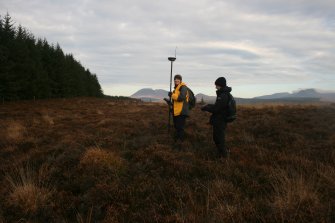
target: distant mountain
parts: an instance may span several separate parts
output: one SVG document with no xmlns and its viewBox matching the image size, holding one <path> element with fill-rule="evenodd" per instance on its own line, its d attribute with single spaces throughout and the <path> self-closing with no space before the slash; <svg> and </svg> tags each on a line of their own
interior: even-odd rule
<svg viewBox="0 0 335 223">
<path fill-rule="evenodd" d="M 210 103 L 215 102 L 216 98 L 216 96 L 210 96 L 200 93 L 195 95 L 197 102 L 201 102 L 202 100 L 206 103 Z"/>
<path fill-rule="evenodd" d="M 276 93 L 276 94 L 261 96 L 253 98 L 255 99 L 283 99 L 302 98 L 310 98 L 318 99 L 322 101 L 335 101 L 335 92 L 324 93 L 320 92 L 315 89 L 303 89 L 305 90 L 301 90 L 291 93 L 283 92 L 285 93 Z"/>
<path fill-rule="evenodd" d="M 321 100 L 318 98 L 298 97 L 287 97 L 285 98 L 280 98 L 266 99 L 248 98 L 235 98 L 237 104 L 257 104 L 262 103 L 260 104 L 267 103 L 303 103 L 319 102 Z"/>
<path fill-rule="evenodd" d="M 276 93 L 271 95 L 267 95 L 251 98 L 237 98 L 235 97 L 236 102 L 239 104 L 243 104 L 266 103 L 276 103 L 280 102 L 287 103 L 300 103 L 313 102 L 324 101 L 335 102 L 335 92 L 320 92 L 315 89 L 303 89 L 305 90 L 301 90 L 291 93 L 286 92 Z M 216 96 L 209 96 L 201 93 L 196 95 L 197 100 L 199 103 L 203 99 L 205 103 L 211 103 L 215 102 Z"/>
<path fill-rule="evenodd" d="M 142 99 L 140 100 L 148 102 L 150 101 L 154 102 L 163 100 L 164 98 L 168 98 L 168 91 L 160 89 L 156 89 L 156 90 L 149 88 L 145 88 L 141 89 L 129 97 L 133 98 Z M 216 96 L 210 96 L 200 93 L 195 95 L 197 102 L 201 102 L 203 98 L 204 102 L 209 103 L 215 102 L 216 98 Z"/>
<path fill-rule="evenodd" d="M 304 97 L 317 98 L 321 98 L 322 96 L 322 94 L 318 92 L 314 89 L 303 89 L 305 90 L 301 90 L 297 92 L 292 93 L 290 96 L 291 97 Z"/>
<path fill-rule="evenodd" d="M 274 99 L 281 98 L 285 98 L 290 96 L 290 93 L 286 92 L 281 92 L 283 93 L 277 93 L 270 95 L 266 95 L 262 96 L 254 97 L 254 99 Z"/>
<path fill-rule="evenodd" d="M 335 92 L 320 92 L 314 89 L 303 89 L 305 90 L 300 90 L 292 93 L 284 92 L 250 98 L 239 98 L 235 97 L 236 102 L 239 104 L 267 103 L 278 102 L 287 102 L 302 103 L 309 102 L 326 101 L 335 102 Z M 131 95 L 132 98 L 140 99 L 144 101 L 148 101 L 152 102 L 156 101 L 160 101 L 168 97 L 168 91 L 160 89 L 154 90 L 150 88 L 144 88 Z M 210 96 L 200 93 L 195 95 L 197 102 L 201 102 L 202 100 L 206 103 L 214 103 L 216 99 L 216 96 Z"/>
<path fill-rule="evenodd" d="M 149 88 L 145 88 L 141 89 L 129 97 L 134 98 L 140 99 L 144 101 L 158 101 L 163 100 L 163 99 L 168 97 L 168 91 L 160 89 L 156 89 L 156 90 Z"/>
</svg>

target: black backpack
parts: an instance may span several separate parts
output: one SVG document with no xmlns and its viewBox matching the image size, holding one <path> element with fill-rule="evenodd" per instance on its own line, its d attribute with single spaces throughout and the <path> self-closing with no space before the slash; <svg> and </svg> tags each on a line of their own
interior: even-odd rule
<svg viewBox="0 0 335 223">
<path fill-rule="evenodd" d="M 192 90 L 188 87 L 187 88 L 188 95 L 189 99 L 188 102 L 189 108 L 190 110 L 194 108 L 196 104 L 196 98 Z"/>
<path fill-rule="evenodd" d="M 237 118 L 236 106 L 236 102 L 233 96 L 229 93 L 228 107 L 226 117 L 226 121 L 227 123 L 232 122 Z"/>
</svg>

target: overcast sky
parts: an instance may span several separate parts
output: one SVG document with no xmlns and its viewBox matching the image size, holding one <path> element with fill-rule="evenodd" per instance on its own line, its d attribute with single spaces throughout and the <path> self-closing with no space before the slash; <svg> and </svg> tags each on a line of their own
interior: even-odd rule
<svg viewBox="0 0 335 223">
<path fill-rule="evenodd" d="M 13 0 L 0 0 L 0 12 L 2 16 L 8 12 L 16 23 L 24 26 L 37 37 L 45 38 L 51 43 L 59 43 L 65 53 L 70 53 L 93 73 L 97 75 L 105 94 L 112 95 L 130 95 L 144 87 L 169 90 L 170 63 L 166 58 L 174 55 L 177 45 L 177 59 L 174 63 L 173 73 L 180 73 L 183 77 L 183 81 L 197 93 L 215 95 L 214 82 L 217 77 L 222 76 L 226 77 L 228 85 L 233 87 L 233 96 L 247 97 L 308 88 L 314 88 L 326 90 L 335 90 L 335 0 L 231 0 L 227 1 L 211 0 L 150 0 Z"/>
</svg>

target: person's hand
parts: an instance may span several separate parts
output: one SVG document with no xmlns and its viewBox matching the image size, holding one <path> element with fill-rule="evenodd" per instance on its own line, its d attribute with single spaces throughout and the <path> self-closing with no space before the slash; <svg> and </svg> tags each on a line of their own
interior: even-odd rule
<svg viewBox="0 0 335 223">
<path fill-rule="evenodd" d="M 169 105 L 171 105 L 171 103 L 170 99 L 166 98 L 162 99 Z"/>
<path fill-rule="evenodd" d="M 170 98 L 172 96 L 172 92 L 169 92 L 168 95 Z"/>
</svg>

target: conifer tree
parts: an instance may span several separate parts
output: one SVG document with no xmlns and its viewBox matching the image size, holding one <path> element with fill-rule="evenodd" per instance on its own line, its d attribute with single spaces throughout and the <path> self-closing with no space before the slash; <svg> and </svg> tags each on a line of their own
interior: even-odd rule
<svg viewBox="0 0 335 223">
<path fill-rule="evenodd" d="M 101 87 L 95 74 L 91 74 L 89 70 L 84 68 L 79 61 L 75 60 L 72 54 L 64 54 L 59 44 L 54 45 L 50 45 L 46 39 L 36 39 L 30 32 L 20 25 L 16 28 L 8 12 L 4 18 L 0 17 L 0 97 L 6 100 L 29 99 L 37 98 L 41 99 L 46 98 L 89 96 L 99 97 L 104 96 Z"/>
</svg>

